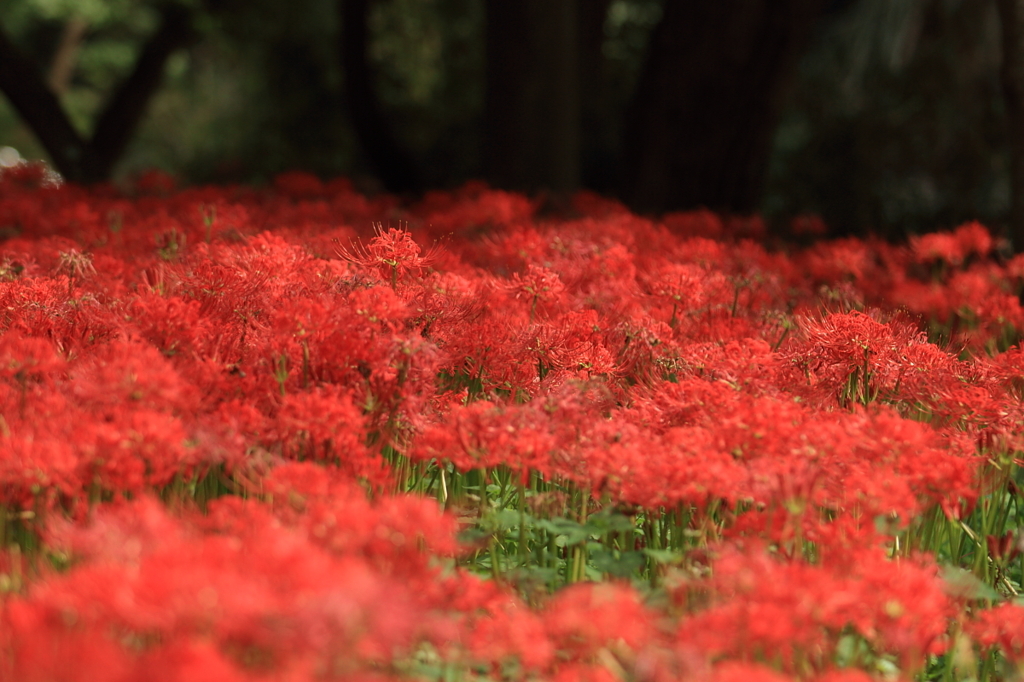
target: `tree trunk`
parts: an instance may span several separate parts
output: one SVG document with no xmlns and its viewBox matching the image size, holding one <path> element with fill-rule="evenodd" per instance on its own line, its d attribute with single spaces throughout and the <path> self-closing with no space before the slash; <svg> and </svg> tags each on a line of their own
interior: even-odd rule
<svg viewBox="0 0 1024 682">
<path fill-rule="evenodd" d="M 1001 21 L 1002 53 L 1001 77 L 1005 103 L 1010 161 L 1010 209 L 1008 235 L 1015 253 L 1024 251 L 1024 0 L 998 0 L 997 4 Z"/>
<path fill-rule="evenodd" d="M 759 205 L 781 95 L 815 23 L 827 4 L 827 0 L 679 0 L 665 3 L 663 18 L 652 34 L 647 62 L 627 113 L 625 125 L 622 194 L 629 206 L 640 211 L 663 211 L 703 207 L 730 212 L 751 212 Z"/>
<path fill-rule="evenodd" d="M 55 95 L 47 86 L 44 78 L 36 65 L 11 43 L 5 32 L 0 29 L 0 78 L 0 89 L 23 120 L 31 129 L 49 155 L 52 163 L 63 176 L 70 180 L 78 180 L 81 175 L 80 165 L 84 142 L 69 120 Z"/>
<path fill-rule="evenodd" d="M 0 30 L 0 88 L 46 150 L 54 166 L 68 181 L 86 183 L 100 182 L 109 179 L 115 164 L 120 159 L 145 111 L 147 105 L 161 82 L 167 58 L 190 40 L 192 33 L 190 11 L 181 6 L 169 5 L 164 8 L 161 26 L 143 47 L 132 73 L 117 90 L 100 115 L 92 138 L 86 141 L 77 133 L 40 70 L 11 43 L 4 32 Z"/>
<path fill-rule="evenodd" d="M 59 97 L 65 93 L 71 81 L 77 61 L 79 51 L 89 25 L 85 19 L 79 16 L 73 16 L 66 23 L 50 66 L 48 77 L 48 87 Z"/>
<path fill-rule="evenodd" d="M 83 160 L 83 182 L 99 182 L 109 179 L 117 162 L 121 158 L 144 115 L 149 103 L 161 84 L 167 60 L 174 52 L 188 43 L 193 36 L 191 11 L 182 6 L 169 5 L 164 8 L 162 22 L 156 33 L 147 41 L 138 57 L 132 72 L 116 91 L 105 107 L 97 122 Z"/>
<path fill-rule="evenodd" d="M 579 17 L 578 58 L 580 91 L 581 127 L 581 180 L 586 187 L 601 192 L 613 192 L 616 178 L 616 143 L 621 122 L 612 101 L 603 49 L 605 40 L 605 23 L 612 0 L 586 0 L 578 4 Z"/>
<path fill-rule="evenodd" d="M 578 51 L 578 0 L 488 0 L 486 4 L 486 78 L 483 151 L 486 177 L 496 186 L 525 191 L 546 189 L 561 193 L 573 191 L 580 186 L 580 103 Z"/>
<path fill-rule="evenodd" d="M 369 34 L 368 17 L 371 0 L 339 0 L 338 11 L 342 25 L 340 45 L 344 78 L 345 98 L 352 126 L 367 163 L 387 190 L 393 192 L 406 192 L 419 188 L 413 159 L 398 142 L 386 120 L 373 85 L 372 71 L 368 57 Z"/>
</svg>

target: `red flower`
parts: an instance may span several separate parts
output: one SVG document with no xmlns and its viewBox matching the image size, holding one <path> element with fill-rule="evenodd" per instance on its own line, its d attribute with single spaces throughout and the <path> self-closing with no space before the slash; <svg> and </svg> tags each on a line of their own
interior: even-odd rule
<svg viewBox="0 0 1024 682">
<path fill-rule="evenodd" d="M 1011 603 L 1006 603 L 979 612 L 973 621 L 969 622 L 966 629 L 975 642 L 985 649 L 997 646 L 1011 663 L 1020 665 L 1024 660 L 1024 607 Z"/>
<path fill-rule="evenodd" d="M 381 278 L 390 282 L 393 287 L 408 274 L 419 274 L 432 263 L 437 256 L 433 251 L 421 256 L 421 250 L 407 230 L 392 228 L 384 229 L 382 223 L 375 223 L 374 228 L 375 236 L 366 247 L 356 243 L 352 252 L 342 247 L 337 250 L 339 257 L 351 263 L 370 268 L 376 268 Z"/>
</svg>

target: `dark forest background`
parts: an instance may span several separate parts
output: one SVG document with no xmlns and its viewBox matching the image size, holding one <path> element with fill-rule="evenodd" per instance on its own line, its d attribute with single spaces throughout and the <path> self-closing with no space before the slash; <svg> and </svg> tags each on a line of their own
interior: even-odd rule
<svg viewBox="0 0 1024 682">
<path fill-rule="evenodd" d="M 481 178 L 498 187 L 543 194 L 555 205 L 570 192 L 586 188 L 619 198 L 641 213 L 706 208 L 735 214 L 761 213 L 780 231 L 799 215 L 820 214 L 833 235 L 875 233 L 892 239 L 977 219 L 1013 237 L 1015 220 L 1024 227 L 1024 202 L 1014 201 L 1024 187 L 1024 133 L 1024 65 L 1019 3 L 1014 0 L 226 0 L 3 0 L 0 10 L 0 141 L 27 158 L 46 158 L 67 178 L 85 182 L 129 179 L 148 168 L 164 169 L 186 183 L 260 183 L 285 170 L 302 169 L 324 176 L 351 175 L 361 190 L 410 194 Z"/>
</svg>

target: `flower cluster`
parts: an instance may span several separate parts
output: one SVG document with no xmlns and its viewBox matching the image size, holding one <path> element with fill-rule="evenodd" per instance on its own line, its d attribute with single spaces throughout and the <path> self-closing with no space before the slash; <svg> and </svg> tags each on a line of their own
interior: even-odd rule
<svg viewBox="0 0 1024 682">
<path fill-rule="evenodd" d="M 999 259 L 994 238 L 979 224 L 917 238 L 905 247 L 849 238 L 776 253 L 754 241 L 764 224 L 697 211 L 644 220 L 613 201 L 583 193 L 572 200 L 572 219 L 540 221 L 533 201 L 475 184 L 410 203 L 359 196 L 348 183 L 289 173 L 261 192 L 236 188 L 184 188 L 150 177 L 127 193 L 46 183 L 36 169 L 15 168 L 0 177 L 0 277 L 0 679 L 37 680 L 258 679 L 801 680 L 831 682 L 955 675 L 992 679 L 1021 664 L 1020 608 L 1008 599 L 1024 589 L 1018 525 L 1024 353 L 1021 349 L 1023 261 Z"/>
</svg>

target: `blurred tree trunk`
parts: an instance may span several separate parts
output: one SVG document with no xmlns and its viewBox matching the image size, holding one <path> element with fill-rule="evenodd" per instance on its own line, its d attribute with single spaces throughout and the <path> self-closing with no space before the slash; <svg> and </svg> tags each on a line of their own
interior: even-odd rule
<svg viewBox="0 0 1024 682">
<path fill-rule="evenodd" d="M 164 7 L 160 26 L 143 47 L 130 74 L 106 104 L 96 123 L 92 137 L 86 141 L 75 130 L 38 66 L 20 52 L 0 27 L 0 89 L 46 149 L 54 166 L 69 181 L 84 183 L 102 182 L 109 179 L 115 165 L 123 154 L 162 78 L 167 59 L 173 52 L 187 44 L 193 35 L 191 11 L 182 6 L 170 5 Z"/>
<path fill-rule="evenodd" d="M 486 178 L 497 186 L 524 191 L 547 189 L 559 193 L 571 192 L 580 186 L 580 99 L 578 51 L 579 11 L 577 0 L 486 0 L 485 12 L 486 73 L 483 152 Z"/>
<path fill-rule="evenodd" d="M 340 47 L 344 78 L 345 98 L 350 120 L 356 134 L 357 140 L 367 163 L 387 190 L 393 192 L 406 192 L 418 188 L 418 183 L 414 163 L 410 155 L 399 143 L 388 124 L 373 85 L 372 71 L 368 56 L 369 38 L 368 20 L 371 0 L 339 0 L 338 7 L 342 25 Z"/>
<path fill-rule="evenodd" d="M 48 84 L 50 88 L 58 97 L 64 94 L 67 90 L 76 66 L 78 54 L 88 28 L 88 22 L 80 16 L 74 16 L 65 23 L 57 49 L 51 62 L 48 77 Z"/>
<path fill-rule="evenodd" d="M 828 4 L 828 0 L 679 0 L 665 3 L 663 17 L 651 36 L 648 58 L 625 119 L 622 196 L 635 211 L 661 211 L 703 207 L 730 212 L 751 212 L 759 206 L 779 105 L 779 101 L 815 23 Z"/>
<path fill-rule="evenodd" d="M 997 4 L 1001 21 L 1002 53 L 1001 77 L 1005 103 L 1010 160 L 1010 195 L 1009 236 L 1014 252 L 1024 251 L 1024 0 L 998 0 Z"/>
<path fill-rule="evenodd" d="M 57 97 L 48 87 L 36 64 L 22 53 L 8 38 L 5 31 L 0 28 L 0 63 L 4 64 L 0 71 L 0 88 L 24 123 L 29 126 L 49 155 L 52 163 L 65 178 L 76 181 L 80 176 L 80 161 L 85 145 L 63 110 Z"/>
<path fill-rule="evenodd" d="M 605 25 L 611 0 L 586 0 L 578 4 L 579 19 L 578 58 L 580 91 L 581 127 L 581 145 L 580 156 L 582 185 L 600 192 L 613 192 L 615 180 L 615 148 L 620 126 L 620 122 L 613 105 L 606 70 L 606 60 L 603 51 L 605 39 Z"/>
</svg>

